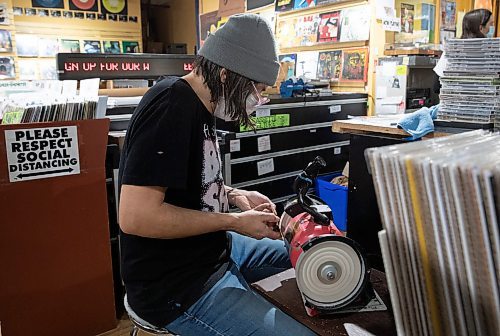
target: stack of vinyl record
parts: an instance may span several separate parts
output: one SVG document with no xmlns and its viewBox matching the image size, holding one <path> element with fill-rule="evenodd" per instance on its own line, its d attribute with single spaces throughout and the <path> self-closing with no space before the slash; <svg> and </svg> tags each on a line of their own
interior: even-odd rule
<svg viewBox="0 0 500 336">
<path fill-rule="evenodd" d="M 384 229 L 379 235 L 398 335 L 497 335 L 500 328 L 500 242 L 499 227 L 500 205 L 500 134 L 480 130 L 427 141 L 370 149 L 368 154 Z"/>
<path fill-rule="evenodd" d="M 445 49 L 448 63 L 444 72 L 445 76 L 441 78 L 442 87 L 440 96 L 441 104 L 438 114 L 438 119 L 485 123 L 493 123 L 500 112 L 500 38 L 486 38 L 484 39 L 458 39 L 448 40 Z"/>
</svg>

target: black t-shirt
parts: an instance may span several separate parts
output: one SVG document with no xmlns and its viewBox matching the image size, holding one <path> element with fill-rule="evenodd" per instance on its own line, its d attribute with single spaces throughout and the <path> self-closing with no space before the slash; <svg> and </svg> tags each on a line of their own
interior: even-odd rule
<svg viewBox="0 0 500 336">
<path fill-rule="evenodd" d="M 148 91 L 133 114 L 127 133 L 120 162 L 119 185 L 155 186 L 166 187 L 164 202 L 184 208 L 214 212 L 227 212 L 228 206 L 221 170 L 221 163 L 213 116 L 205 107 L 187 82 L 178 77 L 166 77 Z M 164 326 L 176 318 L 219 280 L 228 267 L 230 246 L 226 232 L 221 231 L 182 239 L 154 239 L 121 233 L 121 270 L 131 308 L 143 319 L 157 326 Z"/>
</svg>

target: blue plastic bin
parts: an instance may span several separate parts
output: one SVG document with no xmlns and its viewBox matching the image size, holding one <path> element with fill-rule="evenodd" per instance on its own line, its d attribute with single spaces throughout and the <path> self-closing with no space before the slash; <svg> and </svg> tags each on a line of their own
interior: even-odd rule
<svg viewBox="0 0 500 336">
<path fill-rule="evenodd" d="M 348 188 L 344 186 L 333 184 L 330 181 L 334 178 L 341 175 L 339 171 L 338 173 L 331 174 L 318 177 L 315 182 L 315 194 L 329 205 L 333 213 L 334 223 L 339 230 L 346 232 L 347 230 L 347 210 Z"/>
</svg>

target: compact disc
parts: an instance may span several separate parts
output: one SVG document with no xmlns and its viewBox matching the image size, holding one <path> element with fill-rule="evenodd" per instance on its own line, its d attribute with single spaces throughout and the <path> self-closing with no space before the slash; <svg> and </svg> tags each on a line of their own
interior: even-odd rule
<svg viewBox="0 0 500 336">
<path fill-rule="evenodd" d="M 113 13 L 116 14 L 121 13 L 124 9 L 126 4 L 125 0 L 102 0 L 102 3 L 104 7 L 109 13 Z"/>
<path fill-rule="evenodd" d="M 92 8 L 95 4 L 95 1 L 97 0 L 71 0 L 72 4 L 76 7 L 81 10 L 88 10 Z"/>
</svg>

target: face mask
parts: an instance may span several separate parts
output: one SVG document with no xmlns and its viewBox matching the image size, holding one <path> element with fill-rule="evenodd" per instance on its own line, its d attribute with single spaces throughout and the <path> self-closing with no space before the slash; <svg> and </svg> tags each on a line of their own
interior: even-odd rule
<svg viewBox="0 0 500 336">
<path fill-rule="evenodd" d="M 227 122 L 230 121 L 234 121 L 231 117 L 226 115 L 225 110 L 225 99 L 222 97 L 221 97 L 218 102 L 216 107 L 214 111 L 214 116 L 216 116 L 218 118 L 222 119 Z"/>
<path fill-rule="evenodd" d="M 493 26 L 490 26 L 488 33 L 486 35 L 487 38 L 492 38 L 494 37 L 495 29 Z"/>
<path fill-rule="evenodd" d="M 258 91 L 253 82 L 252 81 L 252 85 L 255 91 L 255 94 L 250 94 L 247 99 L 246 102 L 246 110 L 247 114 L 249 114 L 253 113 L 256 109 L 256 108 L 269 102 L 269 99 L 261 96 Z"/>
</svg>

